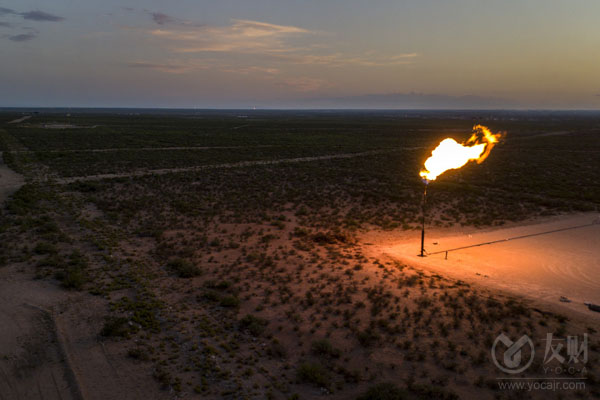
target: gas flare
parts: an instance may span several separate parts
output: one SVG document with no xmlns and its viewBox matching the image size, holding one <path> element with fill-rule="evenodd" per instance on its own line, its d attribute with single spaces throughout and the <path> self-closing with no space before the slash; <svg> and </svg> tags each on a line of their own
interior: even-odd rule
<svg viewBox="0 0 600 400">
<path fill-rule="evenodd" d="M 485 160 L 494 146 L 502 136 L 502 132 L 494 134 L 486 127 L 482 125 L 475 125 L 473 128 L 473 134 L 467 141 L 462 144 L 457 143 L 454 139 L 450 138 L 445 139 L 432 151 L 432 155 L 425 161 L 424 166 L 419 175 L 428 182 L 434 180 L 449 169 L 457 169 L 462 167 L 470 161 L 477 161 L 478 164 Z"/>
</svg>

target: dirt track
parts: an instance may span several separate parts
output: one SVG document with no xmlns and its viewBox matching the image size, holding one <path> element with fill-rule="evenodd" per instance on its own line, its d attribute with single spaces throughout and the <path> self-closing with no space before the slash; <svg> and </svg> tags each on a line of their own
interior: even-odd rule
<svg viewBox="0 0 600 400">
<path fill-rule="evenodd" d="M 13 267 L 8 266 L 0 269 L 0 400 L 35 399 L 81 399 L 78 387 L 64 359 L 63 351 L 57 339 L 55 325 L 51 313 L 34 303 L 47 305 L 56 296 L 56 289 L 37 281 L 25 280 L 20 272 Z"/>
<path fill-rule="evenodd" d="M 289 163 L 309 162 L 333 159 L 346 159 L 371 155 L 388 153 L 400 150 L 406 150 L 410 148 L 395 148 L 397 149 L 376 150 L 354 153 L 347 153 L 318 156 L 281 159 L 267 160 L 245 161 L 239 162 L 178 168 L 147 170 L 139 170 L 130 172 L 92 175 L 55 179 L 58 184 L 66 184 L 78 181 L 89 181 L 114 178 L 132 177 L 136 177 L 152 175 L 162 175 L 170 173 L 197 171 L 225 168 L 239 168 L 263 165 L 273 165 Z"/>
<path fill-rule="evenodd" d="M 186 146 L 164 147 L 133 147 L 111 148 L 78 149 L 47 150 L 40 151 L 36 150 L 10 150 L 14 153 L 105 153 L 110 152 L 133 151 L 170 151 L 193 150 L 202 150 L 225 149 L 254 148 L 258 148 L 275 147 L 275 145 L 260 145 L 256 146 Z"/>
<path fill-rule="evenodd" d="M 21 187 L 25 183 L 23 176 L 13 171 L 4 164 L 2 154 L 0 151 L 0 205 L 3 204 L 10 195 Z"/>
</svg>

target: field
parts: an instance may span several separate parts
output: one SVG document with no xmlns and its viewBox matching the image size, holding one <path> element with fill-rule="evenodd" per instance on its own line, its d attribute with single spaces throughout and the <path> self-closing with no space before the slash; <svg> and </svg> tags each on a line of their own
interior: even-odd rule
<svg viewBox="0 0 600 400">
<path fill-rule="evenodd" d="M 444 174 L 428 187 L 427 224 L 431 229 L 490 229 L 557 215 L 599 211 L 600 204 L 600 114 L 589 112 L 473 112 L 200 111 L 151 113 L 140 110 L 98 112 L 55 110 L 32 114 L 32 118 L 11 124 L 23 115 L 14 111 L 0 112 L 0 148 L 6 165 L 25 176 L 26 183 L 5 203 L 0 228 L 0 270 L 16 271 L 43 284 L 63 287 L 52 306 L 61 310 L 56 324 L 71 341 L 66 344 L 79 390 L 91 398 L 112 398 L 119 389 L 123 398 L 148 398 L 313 399 L 368 399 L 547 398 L 548 391 L 500 390 L 497 378 L 503 376 L 491 362 L 490 349 L 499 332 L 542 340 L 549 331 L 560 337 L 587 332 L 590 342 L 584 389 L 549 393 L 554 398 L 589 398 L 600 396 L 598 317 L 583 315 L 461 280 L 372 251 L 364 238 L 373 232 L 409 237 L 419 236 L 423 185 L 417 173 L 433 148 L 445 137 L 466 140 L 476 122 L 507 134 L 486 161 Z M 97 385 L 93 364 L 85 369 L 83 337 L 91 350 L 101 345 L 122 379 L 143 383 L 136 395 L 128 385 Z M 539 378 L 546 366 L 541 350 L 526 374 Z"/>
</svg>

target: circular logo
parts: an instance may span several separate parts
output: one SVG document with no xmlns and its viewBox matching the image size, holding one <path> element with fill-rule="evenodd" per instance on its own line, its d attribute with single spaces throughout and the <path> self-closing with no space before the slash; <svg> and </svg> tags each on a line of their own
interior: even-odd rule
<svg viewBox="0 0 600 400">
<path fill-rule="evenodd" d="M 534 346 L 529 336 L 524 335 L 516 341 L 514 342 L 502 332 L 494 341 L 491 351 L 493 362 L 501 371 L 511 374 L 516 374 L 524 371 L 532 364 L 534 357 Z M 506 348 L 502 358 L 502 362 L 498 361 L 496 354 L 496 348 L 498 343 L 502 343 Z M 526 364 L 522 366 L 522 350 L 525 350 L 526 346 L 528 346 L 530 350 L 530 357 Z"/>
</svg>

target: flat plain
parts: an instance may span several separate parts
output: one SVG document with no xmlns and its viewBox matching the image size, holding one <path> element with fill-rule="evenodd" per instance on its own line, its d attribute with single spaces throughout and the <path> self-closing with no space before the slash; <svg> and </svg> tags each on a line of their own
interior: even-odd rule
<svg viewBox="0 0 600 400">
<path fill-rule="evenodd" d="M 6 110 L 0 113 L 0 146 L 6 166 L 24 178 L 12 177 L 12 194 L 5 204 L 0 225 L 0 276 L 4 293 L 12 293 L 3 310 L 30 305 L 19 324 L 29 329 L 26 343 L 53 342 L 38 364 L 28 361 L 39 347 L 14 345 L 14 337 L 0 338 L 0 366 L 7 391 L 1 399 L 23 396 L 23 376 L 44 375 L 42 393 L 60 387 L 62 398 L 104 399 L 108 398 L 347 399 L 591 398 L 600 396 L 600 315 L 585 308 L 583 300 L 596 301 L 598 246 L 592 245 L 587 256 L 577 259 L 585 272 L 561 283 L 562 264 L 533 256 L 549 248 L 553 260 L 579 253 L 579 248 L 597 242 L 599 224 L 560 239 L 549 235 L 537 242 L 518 241 L 508 250 L 496 244 L 462 252 L 418 258 L 423 188 L 418 172 L 431 151 L 444 137 L 466 140 L 477 122 L 507 134 L 485 162 L 448 172 L 429 185 L 426 206 L 427 248 L 430 252 L 548 229 L 535 224 L 584 224 L 595 221 L 600 205 L 600 114 L 592 112 L 380 111 L 191 111 L 153 112 L 141 110 L 47 110 L 35 113 Z M 515 339 L 526 333 L 541 350 L 549 332 L 559 338 L 588 334 L 589 352 L 585 371 L 571 377 L 585 381 L 585 387 L 560 391 L 502 390 L 498 383 L 508 376 L 494 365 L 489 349 L 502 331 Z M 538 351 L 530 368 L 519 376 L 536 380 L 557 379 L 548 373 L 544 350 Z M 2 324 L 16 324 L 5 310 Z M 570 298 L 572 303 L 559 303 L 560 295 Z M 579 271 L 574 263 L 567 272 Z"/>
</svg>

